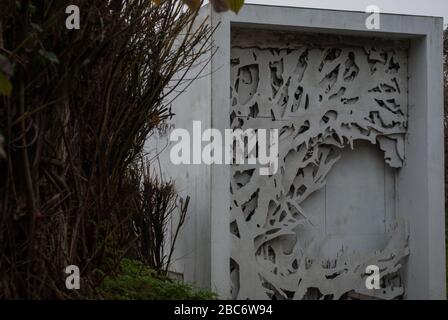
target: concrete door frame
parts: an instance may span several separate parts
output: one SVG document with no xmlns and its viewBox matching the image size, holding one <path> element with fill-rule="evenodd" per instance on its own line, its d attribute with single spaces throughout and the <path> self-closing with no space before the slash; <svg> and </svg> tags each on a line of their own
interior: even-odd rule
<svg viewBox="0 0 448 320">
<path fill-rule="evenodd" d="M 406 143 L 406 159 L 397 183 L 398 197 L 398 213 L 408 218 L 410 234 L 410 254 L 406 269 L 406 299 L 446 299 L 445 266 L 444 146 L 443 107 L 443 18 L 389 14 L 381 14 L 380 30 L 368 30 L 365 25 L 368 14 L 360 12 L 254 5 L 245 5 L 238 15 L 230 13 L 221 14 L 213 12 L 209 5 L 202 8 L 202 14 L 208 15 L 212 25 L 218 27 L 212 38 L 217 49 L 211 60 L 211 83 L 209 95 L 211 105 L 210 126 L 223 131 L 229 127 L 230 104 L 229 100 L 231 32 L 234 27 L 257 28 L 292 31 L 385 38 L 406 39 L 410 40 L 409 63 L 409 125 Z M 229 167 L 216 165 L 211 167 L 210 178 L 210 253 L 211 260 L 210 271 L 210 287 L 224 297 L 230 297 L 230 278 L 229 267 L 230 247 L 229 234 L 230 172 Z"/>
</svg>

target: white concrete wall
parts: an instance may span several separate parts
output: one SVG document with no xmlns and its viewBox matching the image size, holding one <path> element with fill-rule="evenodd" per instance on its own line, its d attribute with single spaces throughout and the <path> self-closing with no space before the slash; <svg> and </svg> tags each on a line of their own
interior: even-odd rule
<svg viewBox="0 0 448 320">
<path fill-rule="evenodd" d="M 195 83 L 173 106 L 175 127 L 190 128 L 193 120 L 200 120 L 211 127 L 223 130 L 227 128 L 230 111 L 229 103 L 231 28 L 243 26 L 253 28 L 315 32 L 330 34 L 397 39 L 408 39 L 412 42 L 409 54 L 409 126 L 405 149 L 406 155 L 404 166 L 398 174 L 397 183 L 398 213 L 408 218 L 410 237 L 410 254 L 406 268 L 406 298 L 445 299 L 445 242 L 443 164 L 443 104 L 442 81 L 442 18 L 394 15 L 381 15 L 381 30 L 366 30 L 365 25 L 366 13 L 266 6 L 246 5 L 238 15 L 213 13 L 208 6 L 203 9 L 203 14 L 210 14 L 210 24 L 218 27 L 213 40 L 218 50 L 213 56 L 207 74 Z M 176 265 L 177 271 L 184 273 L 185 279 L 217 291 L 223 297 L 230 297 L 230 281 L 229 268 L 230 246 L 229 236 L 230 168 L 225 166 L 198 166 L 172 167 L 166 155 L 161 155 L 161 163 L 166 173 L 175 179 L 179 190 L 182 194 L 191 196 L 190 219 L 179 242 L 177 257 L 181 258 Z"/>
<path fill-rule="evenodd" d="M 169 142 L 170 133 L 175 129 L 184 129 L 193 134 L 192 126 L 194 121 L 201 121 L 204 130 L 210 128 L 211 114 L 211 67 L 210 60 L 212 51 L 201 57 L 185 78 L 184 84 L 178 88 L 167 100 L 170 100 L 184 90 L 181 96 L 172 101 L 171 111 L 174 115 L 168 123 L 169 129 L 164 135 L 157 134 L 149 139 L 146 145 L 146 150 L 151 158 L 160 155 L 153 162 L 153 169 L 162 173 L 164 180 L 174 180 L 177 191 L 182 198 L 190 197 L 190 201 L 186 221 L 177 240 L 170 270 L 174 272 L 182 274 L 184 281 L 209 289 L 211 276 L 210 262 L 211 258 L 211 248 L 210 241 L 212 229 L 210 223 L 210 187 L 211 180 L 210 167 L 202 164 L 196 165 L 174 165 L 170 158 L 171 147 L 178 142 Z M 207 13 L 203 11 L 197 22 L 199 24 L 208 19 Z M 172 221 L 173 230 L 176 226 L 176 221 Z M 193 157 L 192 143 L 190 153 Z M 196 79 L 193 83 L 187 79 Z"/>
</svg>

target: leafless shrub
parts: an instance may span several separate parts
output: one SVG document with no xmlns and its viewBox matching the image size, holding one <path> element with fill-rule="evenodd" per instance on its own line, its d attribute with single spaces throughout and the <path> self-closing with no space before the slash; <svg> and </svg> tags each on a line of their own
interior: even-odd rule
<svg viewBox="0 0 448 320">
<path fill-rule="evenodd" d="M 166 273 L 169 269 L 174 248 L 177 239 L 180 231 L 185 222 L 189 201 L 188 196 L 185 201 L 177 195 L 174 185 L 172 181 L 165 182 L 161 180 L 160 176 L 151 171 L 151 166 L 147 163 L 143 163 L 139 169 L 139 172 L 143 172 L 141 186 L 138 201 L 138 208 L 133 217 L 133 228 L 137 237 L 137 252 L 141 260 L 145 262 L 154 269 L 162 273 Z"/>
</svg>

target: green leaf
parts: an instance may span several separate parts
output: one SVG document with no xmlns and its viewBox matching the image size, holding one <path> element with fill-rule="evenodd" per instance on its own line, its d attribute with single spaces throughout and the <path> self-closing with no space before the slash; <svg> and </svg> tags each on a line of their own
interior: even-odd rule
<svg viewBox="0 0 448 320">
<path fill-rule="evenodd" d="M 3 95 L 10 96 L 10 95 L 12 91 L 12 85 L 8 78 L 1 72 L 0 73 L 0 95 Z"/>
<path fill-rule="evenodd" d="M 230 10 L 236 13 L 238 13 L 243 6 L 244 4 L 244 0 L 226 0 L 228 1 L 228 5 Z"/>
<path fill-rule="evenodd" d="M 238 13 L 243 6 L 244 4 L 244 0 L 209 0 L 209 1 L 216 12 L 224 12 L 230 10 L 236 13 Z"/>
<path fill-rule="evenodd" d="M 42 49 L 40 49 L 39 52 L 39 54 L 48 60 L 48 61 L 59 64 L 59 60 L 57 56 L 52 52 L 47 51 Z"/>
</svg>

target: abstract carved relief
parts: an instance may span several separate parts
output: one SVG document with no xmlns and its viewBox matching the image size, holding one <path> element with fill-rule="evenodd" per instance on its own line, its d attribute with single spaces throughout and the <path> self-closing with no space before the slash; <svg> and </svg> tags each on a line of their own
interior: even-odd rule
<svg viewBox="0 0 448 320">
<path fill-rule="evenodd" d="M 405 157 L 404 141 L 407 128 L 407 51 L 385 47 L 353 46 L 297 45 L 290 48 L 233 47 L 231 57 L 231 127 L 237 129 L 262 128 L 279 130 L 279 171 L 273 176 L 260 176 L 254 165 L 232 165 L 230 220 L 231 248 L 230 269 L 233 295 L 234 299 L 303 299 L 312 298 L 339 299 L 351 291 L 388 299 L 399 297 L 404 291 L 400 275 L 403 260 L 408 254 L 408 238 L 405 224 L 397 217 L 390 225 L 387 244 L 369 254 L 341 249 L 333 259 L 321 255 L 320 248 L 325 237 L 310 221 L 303 204 L 310 196 L 325 187 L 328 175 L 340 158 L 342 149 L 349 148 L 356 150 L 356 143 L 363 141 L 376 146 L 384 153 L 384 161 L 390 168 L 401 168 Z M 373 264 L 380 267 L 383 281 L 381 291 L 373 293 L 365 288 L 366 267 Z"/>
</svg>

